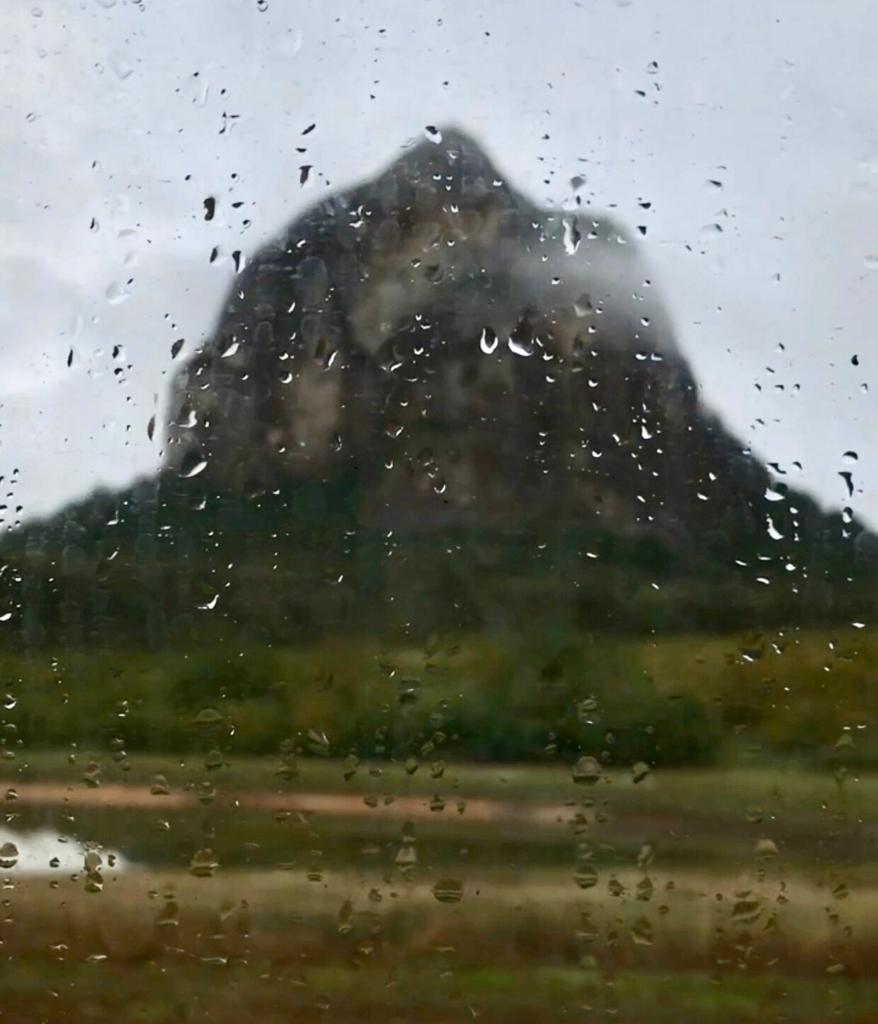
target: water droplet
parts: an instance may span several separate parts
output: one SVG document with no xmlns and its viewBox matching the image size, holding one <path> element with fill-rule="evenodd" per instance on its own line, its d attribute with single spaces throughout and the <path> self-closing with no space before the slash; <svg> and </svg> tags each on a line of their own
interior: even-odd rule
<svg viewBox="0 0 878 1024">
<path fill-rule="evenodd" d="M 767 515 L 767 531 L 772 540 L 778 541 L 783 539 L 784 535 L 776 528 L 770 515 Z"/>
<path fill-rule="evenodd" d="M 118 280 L 110 283 L 105 292 L 105 296 L 108 302 L 112 305 L 118 305 L 126 301 L 130 293 L 126 291 L 123 285 Z"/>
<path fill-rule="evenodd" d="M 192 721 L 192 724 L 196 726 L 213 726 L 222 722 L 223 718 L 222 714 L 214 708 L 210 707 L 206 707 L 199 711 Z"/>
<path fill-rule="evenodd" d="M 211 749 L 205 756 L 204 762 L 205 768 L 209 771 L 215 771 L 225 766 L 226 762 L 225 758 L 221 751 L 216 749 Z"/>
<path fill-rule="evenodd" d="M 431 891 L 435 899 L 439 902 L 449 904 L 455 904 L 461 902 L 463 895 L 463 882 L 457 879 L 445 878 L 436 882 Z"/>
<path fill-rule="evenodd" d="M 311 753 L 323 756 L 328 756 L 330 749 L 330 742 L 328 736 L 324 731 L 320 731 L 310 728 L 307 732 L 307 738 L 308 748 Z"/>
<path fill-rule="evenodd" d="M 570 255 L 574 255 L 580 246 L 582 236 L 575 217 L 565 218 L 563 229 L 563 239 L 566 252 Z"/>
<path fill-rule="evenodd" d="M 197 877 L 210 877 L 215 873 L 219 866 L 219 864 L 211 849 L 205 848 L 196 852 L 193 856 L 191 860 L 189 869 L 191 874 Z"/>
<path fill-rule="evenodd" d="M 200 803 L 207 805 L 213 802 L 216 796 L 216 789 L 210 781 L 202 780 L 196 787 L 196 795 Z"/>
<path fill-rule="evenodd" d="M 418 700 L 420 693 L 421 681 L 418 679 L 401 679 L 398 685 L 398 700 L 401 705 L 412 704 Z"/>
<path fill-rule="evenodd" d="M 109 62 L 111 67 L 119 80 L 126 80 L 133 72 L 134 68 L 124 55 L 118 53 L 110 55 Z"/>
<path fill-rule="evenodd" d="M 571 776 L 574 783 L 588 785 L 593 785 L 600 779 L 602 772 L 600 765 L 594 757 L 589 755 L 584 755 L 576 762 L 571 771 Z"/>
<path fill-rule="evenodd" d="M 577 886 L 584 890 L 592 888 L 597 885 L 599 878 L 597 870 L 592 864 L 587 863 L 580 866 L 576 871 L 574 875 L 574 881 Z"/>
<path fill-rule="evenodd" d="M 632 928 L 631 935 L 633 940 L 636 945 L 651 946 L 652 942 L 653 931 L 651 922 L 645 917 L 640 917 L 634 924 Z"/>
<path fill-rule="evenodd" d="M 274 770 L 274 774 L 281 779 L 288 781 L 296 777 L 300 774 L 297 760 L 293 752 L 289 751 L 283 753 L 280 761 Z"/>
<path fill-rule="evenodd" d="M 184 458 L 180 473 L 180 476 L 184 478 L 192 478 L 197 476 L 204 471 L 208 464 L 206 459 L 202 458 L 195 453 L 191 453 L 189 457 Z"/>
<path fill-rule="evenodd" d="M 91 872 L 96 872 L 102 866 L 103 862 L 102 858 L 97 850 L 90 849 L 85 852 L 84 859 L 84 866 L 86 871 Z"/>
<path fill-rule="evenodd" d="M 595 308 L 588 293 L 582 293 L 574 302 L 574 312 L 577 317 L 583 318 L 595 312 Z"/>
<path fill-rule="evenodd" d="M 394 858 L 397 865 L 402 867 L 411 866 L 417 863 L 417 851 L 413 845 L 402 845 Z"/>
<path fill-rule="evenodd" d="M 19 851 L 15 843 L 8 841 L 0 845 L 0 868 L 5 869 L 9 869 L 14 868 L 18 861 L 19 855 Z"/>
<path fill-rule="evenodd" d="M 338 933 L 344 935 L 349 934 L 353 928 L 353 906 L 350 900 L 345 900 L 340 908 L 338 916 Z"/>
<path fill-rule="evenodd" d="M 522 357 L 529 357 L 533 355 L 533 350 L 515 339 L 514 337 L 510 336 L 507 343 L 509 350 L 515 355 Z"/>
<path fill-rule="evenodd" d="M 167 795 L 170 791 L 169 785 L 165 776 L 161 774 L 157 774 L 153 776 L 150 787 L 150 793 L 153 795 Z"/>
<path fill-rule="evenodd" d="M 480 348 L 483 353 L 490 355 L 496 350 L 499 340 L 493 329 L 489 327 L 485 327 L 482 331 L 480 339 Z"/>
<path fill-rule="evenodd" d="M 753 922 L 762 914 L 762 907 L 758 899 L 752 897 L 750 893 L 740 893 L 733 904 L 731 915 L 732 921 L 738 924 L 748 924 Z"/>
</svg>

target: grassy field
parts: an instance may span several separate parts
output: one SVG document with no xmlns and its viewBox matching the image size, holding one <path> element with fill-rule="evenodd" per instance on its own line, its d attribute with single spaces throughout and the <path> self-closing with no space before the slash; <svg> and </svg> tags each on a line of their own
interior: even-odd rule
<svg viewBox="0 0 878 1024">
<path fill-rule="evenodd" d="M 285 739 L 325 736 L 325 752 L 341 758 L 348 753 L 403 757 L 439 730 L 447 748 L 458 760 L 549 760 L 552 748 L 570 752 L 584 739 L 595 744 L 608 729 L 614 733 L 620 759 L 648 758 L 661 765 L 796 757 L 800 762 L 878 766 L 878 688 L 870 684 L 878 675 L 878 642 L 871 630 L 845 629 L 715 635 L 611 636 L 431 639 L 421 646 L 387 648 L 357 639 L 299 649 L 266 648 L 144 652 L 93 650 L 0 655 L 14 737 L 4 737 L 6 751 L 44 746 L 107 755 L 117 741 L 130 751 L 200 751 L 209 731 L 197 726 L 198 714 L 208 709 L 220 715 L 227 750 L 233 754 L 270 753 Z"/>
<path fill-rule="evenodd" d="M 403 765 L 302 758 L 295 776 L 277 776 L 278 759 L 242 758 L 218 767 L 198 756 L 130 755 L 126 767 L 110 758 L 100 763 L 37 752 L 5 766 L 6 822 L 14 830 L 45 828 L 121 850 L 131 866 L 25 876 L 7 870 L 0 938 L 7 968 L 0 976 L 2 1020 L 268 1021 L 298 1019 L 554 1020 L 563 1017 L 658 1022 L 680 1017 L 716 1021 L 871 1021 L 878 988 L 878 778 L 788 767 L 655 770 L 637 783 L 627 771 L 606 771 L 592 786 L 573 783 L 569 763 L 537 766 L 447 764 L 438 778 L 424 764 L 411 775 Z M 149 791 L 160 773 L 168 793 Z"/>
<path fill-rule="evenodd" d="M 878 999 L 878 776 L 871 737 L 878 700 L 869 682 L 878 664 L 878 642 L 852 627 L 838 634 L 584 639 L 582 649 L 506 650 L 481 640 L 397 650 L 352 645 L 236 656 L 94 653 L 0 658 L 8 682 L 0 773 L 5 835 L 0 843 L 0 1021 L 197 1021 L 383 1020 L 585 1021 L 872 1022 Z M 58 849 L 96 844 L 122 853 L 125 870 L 81 855 L 82 867 L 23 872 L 2 842 L 42 833 L 67 840 Z M 712 730 L 691 765 L 672 748 L 680 721 Z M 638 736 L 662 720 L 664 750 L 647 764 L 633 754 Z M 504 749 L 508 733 L 531 761 L 476 763 L 489 749 Z M 704 712 L 688 718 L 660 718 L 689 697 Z M 583 722 L 599 736 L 598 746 L 573 746 Z M 492 730 L 492 746 L 472 748 L 483 728 Z M 579 770 L 573 768 L 586 753 L 600 760 Z"/>
<path fill-rule="evenodd" d="M 676 1024 L 680 1021 L 711 1021 L 720 1024 L 763 1024 L 767 1021 L 808 1024 L 839 1020 L 849 1024 L 873 1024 L 878 986 L 844 979 L 790 982 L 782 977 L 717 977 L 700 973 L 679 972 L 669 975 L 635 971 L 611 980 L 589 969 L 554 968 L 451 970 L 442 965 L 389 971 L 367 967 L 312 967 L 306 971 L 245 963 L 203 965 L 177 962 L 152 962 L 136 968 L 121 968 L 104 963 L 84 969 L 59 963 L 47 969 L 17 968 L 0 981 L 4 1021 L 31 1024 L 35 1021 L 125 1021 L 134 1024 L 176 1024 L 181 1021 L 210 1021 L 216 1024 L 285 1024 L 290 1021 L 363 1020 L 449 1022 L 453 1021 L 544 1022 L 568 1019 L 591 1021 L 611 1019 L 627 1024 Z"/>
<path fill-rule="evenodd" d="M 450 868 L 427 859 L 407 877 L 391 868 L 325 872 L 319 880 L 305 880 L 302 873 L 219 869 L 213 877 L 146 871 L 117 875 L 105 868 L 101 891 L 88 891 L 82 878 L 23 880 L 7 890 L 2 936 L 6 970 L 0 974 L 3 1020 L 90 1020 L 221 1020 L 284 1020 L 325 1014 L 348 1021 L 378 1014 L 396 1019 L 548 1020 L 567 1015 L 652 1022 L 692 1013 L 710 1021 L 824 1020 L 869 1021 L 878 987 L 874 964 L 878 948 L 878 890 L 855 889 L 845 897 L 774 871 L 732 880 L 710 872 L 618 870 L 592 891 L 582 892 L 562 871 L 457 868 L 463 891 L 458 902 L 440 902 L 434 895 L 435 878 Z M 646 899 L 639 884 L 647 876 L 656 888 Z"/>
</svg>

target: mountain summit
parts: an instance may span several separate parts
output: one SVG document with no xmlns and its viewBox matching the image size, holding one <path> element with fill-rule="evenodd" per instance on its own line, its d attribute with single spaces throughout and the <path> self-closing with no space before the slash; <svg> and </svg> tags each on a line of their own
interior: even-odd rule
<svg viewBox="0 0 878 1024">
<path fill-rule="evenodd" d="M 563 214 L 541 210 L 508 186 L 476 143 L 458 131 L 435 132 L 435 138 L 410 149 L 374 181 L 319 204 L 262 251 L 236 281 L 214 334 L 177 377 L 167 438 L 167 467 L 184 475 L 203 472 L 213 487 L 228 491 L 270 487 L 286 481 L 356 472 L 362 482 L 366 520 L 422 529 L 439 520 L 490 524 L 534 514 L 546 520 L 555 506 L 569 504 L 576 521 L 612 514 L 625 532 L 639 524 L 688 525 L 692 513 L 662 508 L 669 489 L 680 504 L 680 473 L 688 477 L 707 467 L 689 465 L 693 445 L 679 442 L 699 417 L 693 381 L 633 243 L 613 221 L 587 213 Z M 620 502 L 623 479 L 638 477 L 639 508 Z M 665 471 L 654 478 L 639 463 L 656 453 Z"/>
<path fill-rule="evenodd" d="M 541 209 L 511 187 L 475 142 L 457 130 L 433 130 L 374 179 L 319 203 L 261 250 L 237 276 L 210 337 L 181 369 L 173 385 L 163 470 L 122 495 L 98 495 L 45 524 L 28 526 L 7 543 L 8 556 L 27 550 L 21 618 L 39 630 L 73 602 L 75 628 L 95 633 L 94 597 L 51 572 L 52 554 L 60 545 L 69 573 L 92 576 L 96 594 L 127 571 L 150 579 L 145 598 L 103 603 L 104 618 L 127 632 L 198 630 L 199 610 L 275 640 L 334 627 L 521 628 L 539 621 L 574 627 L 689 628 L 848 615 L 866 588 L 857 575 L 865 537 L 848 513 L 825 515 L 810 498 L 780 483 L 706 408 L 634 241 L 613 221 L 582 206 L 571 212 Z M 100 552 L 109 545 L 124 553 L 111 565 Z"/>
</svg>

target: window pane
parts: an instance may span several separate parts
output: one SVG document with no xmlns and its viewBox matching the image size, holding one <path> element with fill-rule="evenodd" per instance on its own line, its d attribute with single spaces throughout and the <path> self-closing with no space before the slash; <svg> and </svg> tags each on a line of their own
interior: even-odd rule
<svg viewBox="0 0 878 1024">
<path fill-rule="evenodd" d="M 691 3 L 399 4 L 57 0 L 0 11 L 7 100 L 0 113 L 12 170 L 4 178 L 0 376 L 0 690 L 2 1019 L 13 1021 L 678 1021 L 871 1021 L 874 1016 L 876 717 L 874 413 L 870 394 L 878 257 L 870 219 L 877 193 L 872 9 L 747 1 L 724 10 Z"/>
</svg>

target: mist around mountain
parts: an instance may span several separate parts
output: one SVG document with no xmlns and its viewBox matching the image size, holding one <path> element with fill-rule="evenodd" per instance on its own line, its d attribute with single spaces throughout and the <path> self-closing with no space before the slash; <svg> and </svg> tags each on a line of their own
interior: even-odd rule
<svg viewBox="0 0 878 1024">
<path fill-rule="evenodd" d="M 319 203 L 241 267 L 211 334 L 177 373 L 165 432 L 165 462 L 159 473 L 120 492 L 98 492 L 45 521 L 26 523 L 6 537 L 1 552 L 5 642 L 13 649 L 124 645 L 154 648 L 214 644 L 301 644 L 340 634 L 417 638 L 433 634 L 572 635 L 593 631 L 655 633 L 853 621 L 874 606 L 873 539 L 846 509 L 828 513 L 767 469 L 706 407 L 635 240 L 610 218 L 583 205 L 573 211 L 541 210 L 509 185 L 475 141 L 456 130 L 436 130 L 371 181 Z"/>
</svg>

